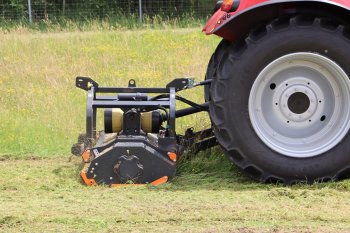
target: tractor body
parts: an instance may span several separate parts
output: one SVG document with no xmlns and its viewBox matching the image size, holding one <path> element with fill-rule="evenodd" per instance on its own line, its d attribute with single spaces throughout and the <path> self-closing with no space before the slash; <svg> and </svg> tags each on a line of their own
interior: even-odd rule
<svg viewBox="0 0 350 233">
<path fill-rule="evenodd" d="M 303 13 L 301 14 L 314 15 L 322 15 L 339 20 L 347 20 L 350 16 L 350 2 L 346 0 L 235 0 L 233 3 L 233 7 L 232 12 L 228 11 L 222 10 L 221 6 L 224 1 L 218 1 L 222 3 L 216 6 L 217 9 L 213 15 L 208 21 L 204 27 L 203 32 L 208 35 L 214 34 L 230 41 L 234 41 L 244 35 L 257 26 L 282 16 Z"/>
</svg>

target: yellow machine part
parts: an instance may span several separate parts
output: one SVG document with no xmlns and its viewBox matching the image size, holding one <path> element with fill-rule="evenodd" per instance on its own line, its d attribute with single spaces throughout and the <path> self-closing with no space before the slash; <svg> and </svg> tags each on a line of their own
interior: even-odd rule
<svg viewBox="0 0 350 233">
<path fill-rule="evenodd" d="M 152 112 L 144 112 L 146 113 L 141 113 L 141 128 L 144 132 L 149 133 L 153 132 L 152 131 Z"/>
<path fill-rule="evenodd" d="M 113 108 L 112 111 L 112 116 L 111 120 L 112 126 L 112 132 L 114 133 L 118 133 L 122 130 L 123 126 L 123 117 L 124 113 L 122 109 L 118 108 Z M 147 112 L 141 113 L 141 129 L 146 133 L 152 133 L 152 128 L 154 127 L 152 123 L 153 122 L 153 118 L 152 117 L 153 111 L 149 111 L 151 112 Z"/>
<path fill-rule="evenodd" d="M 112 111 L 112 131 L 118 133 L 116 132 L 120 132 L 122 130 L 123 122 L 123 116 L 124 112 L 119 108 L 113 108 Z"/>
</svg>

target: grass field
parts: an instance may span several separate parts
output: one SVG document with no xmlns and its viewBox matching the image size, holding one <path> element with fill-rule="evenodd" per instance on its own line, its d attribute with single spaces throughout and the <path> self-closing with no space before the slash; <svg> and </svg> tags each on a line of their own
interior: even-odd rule
<svg viewBox="0 0 350 233">
<path fill-rule="evenodd" d="M 220 39 L 201 35 L 200 28 L 190 29 L 134 30 L 45 33 L 31 32 L 20 29 L 0 34 L 0 181 L 0 232 L 245 232 L 350 232 L 350 181 L 331 183 L 291 186 L 258 184 L 240 175 L 223 155 L 219 148 L 197 155 L 187 155 L 191 160 L 184 159 L 179 165 L 177 177 L 171 182 L 159 187 L 144 186 L 113 189 L 106 187 L 84 187 L 78 175 L 81 165 L 80 159 L 69 155 L 71 144 L 75 142 L 78 133 L 84 131 L 85 103 L 86 93 L 74 87 L 75 75 L 91 76 L 102 85 L 127 85 L 128 79 L 135 78 L 139 86 L 162 86 L 175 77 L 194 76 L 199 80 L 203 79 L 207 63 Z M 199 129 L 210 123 L 205 114 L 179 120 L 177 127 L 179 131 L 192 125 Z M 199 102 L 203 99 L 202 89 L 181 94 Z"/>
<path fill-rule="evenodd" d="M 175 77 L 194 76 L 199 80 L 203 79 L 206 65 L 218 41 L 216 37 L 206 37 L 201 34 L 199 29 L 126 31 L 75 32 L 59 33 L 30 33 L 18 31 L 10 34 L 2 34 L 0 38 L 0 90 L 2 94 L 0 98 L 2 122 L 0 126 L 0 142 L 1 154 L 31 154 L 38 155 L 69 154 L 69 145 L 75 141 L 78 133 L 84 131 L 86 93 L 74 87 L 76 76 L 90 76 L 102 85 L 127 86 L 128 80 L 134 78 L 139 86 L 164 86 Z M 203 121 L 208 122 L 206 117 L 202 114 L 203 120 L 197 120 L 193 122 L 190 118 L 180 122 L 178 126 L 184 128 L 193 124 L 202 125 Z M 183 96 L 189 96 L 196 101 L 203 101 L 202 88 L 197 91 L 185 92 Z"/>
</svg>

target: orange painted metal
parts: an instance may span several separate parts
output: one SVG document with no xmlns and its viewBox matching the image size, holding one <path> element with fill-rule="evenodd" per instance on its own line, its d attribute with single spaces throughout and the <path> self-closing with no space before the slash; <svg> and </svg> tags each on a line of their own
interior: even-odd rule
<svg viewBox="0 0 350 233">
<path fill-rule="evenodd" d="M 164 176 L 150 183 L 152 185 L 156 186 L 166 183 L 168 181 L 168 177 L 166 176 Z M 111 187 L 121 187 L 136 186 L 142 186 L 147 184 L 112 184 Z"/>
<path fill-rule="evenodd" d="M 91 186 L 96 185 L 96 183 L 94 179 L 91 179 L 87 178 L 86 173 L 87 172 L 82 171 L 80 174 L 84 182 L 87 186 Z"/>
<path fill-rule="evenodd" d="M 168 177 L 166 176 L 164 176 L 156 180 L 151 183 L 152 185 L 156 186 L 166 183 L 168 181 Z"/>
<path fill-rule="evenodd" d="M 221 6 L 221 10 L 224 11 L 228 12 L 230 11 L 232 6 L 234 2 L 234 0 L 225 0 Z"/>
<path fill-rule="evenodd" d="M 83 152 L 82 157 L 83 161 L 87 163 L 90 162 L 90 150 L 87 150 Z"/>
<path fill-rule="evenodd" d="M 178 161 L 177 160 L 177 156 L 176 153 L 172 152 L 168 152 L 168 157 L 174 162 Z"/>
</svg>

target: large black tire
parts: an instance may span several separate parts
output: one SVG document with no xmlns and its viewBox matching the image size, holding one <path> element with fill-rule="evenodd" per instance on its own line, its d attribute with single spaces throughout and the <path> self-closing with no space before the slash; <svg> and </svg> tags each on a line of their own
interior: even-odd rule
<svg viewBox="0 0 350 233">
<path fill-rule="evenodd" d="M 211 79 L 214 77 L 218 64 L 220 63 L 223 56 L 229 47 L 231 43 L 228 41 L 224 39 L 219 43 L 214 53 L 212 55 L 208 64 L 207 71 L 205 76 L 205 80 Z M 211 99 L 209 90 L 210 86 L 208 85 L 207 84 L 204 88 L 204 94 L 205 100 L 206 102 L 210 100 Z"/>
<path fill-rule="evenodd" d="M 213 80 L 210 89 L 210 116 L 214 127 L 214 131 L 218 141 L 232 162 L 244 173 L 258 181 L 265 182 L 282 182 L 288 184 L 302 182 L 327 181 L 348 178 L 350 173 L 350 143 L 347 123 L 342 124 L 344 133 L 335 140 L 335 145 L 326 147 L 320 145 L 310 154 L 298 153 L 299 148 L 295 146 L 295 153 L 288 147 L 289 152 L 285 153 L 272 143 L 266 142 L 276 140 L 270 135 L 266 135 L 266 141 L 262 132 L 256 129 L 260 126 L 265 127 L 254 114 L 258 114 L 249 108 L 255 104 L 254 99 L 258 95 L 252 92 L 253 85 L 266 67 L 283 57 L 304 56 L 309 56 L 321 63 L 322 59 L 327 61 L 327 67 L 334 62 L 343 70 L 345 75 L 350 76 L 350 38 L 345 32 L 343 25 L 318 17 L 293 16 L 288 18 L 280 18 L 275 20 L 263 27 L 251 31 L 249 35 L 234 43 L 219 48 L 214 54 L 221 54 L 220 61 L 211 65 L 216 67 L 216 72 L 208 71 L 212 76 Z M 295 107 L 288 105 L 290 111 L 299 115 L 298 106 L 304 110 L 310 108 L 310 98 L 306 107 L 299 103 L 306 99 L 299 91 L 299 96 L 295 95 L 299 105 Z M 341 102 L 343 111 L 347 113 L 350 100 L 344 101 L 350 92 L 345 87 L 344 96 Z M 341 121 L 344 114 L 333 107 L 329 106 L 322 109 L 332 109 Z M 278 81 L 269 84 L 272 94 L 274 90 L 282 87 Z M 292 127 L 286 129 L 287 134 L 295 133 L 297 135 L 304 133 Z M 262 98 L 270 99 L 268 91 L 263 90 Z M 303 126 L 305 131 L 313 135 L 309 126 Z M 327 92 L 328 88 L 326 84 L 317 83 Z M 332 100 L 323 100 L 325 105 L 328 104 L 332 105 Z M 324 128 L 317 128 L 322 123 L 317 122 L 316 129 L 324 130 Z M 303 78 L 308 81 L 308 70 Z M 299 66 L 291 64 L 292 68 L 297 70 Z M 292 145 L 294 139 L 292 136 L 288 145 Z M 257 109 L 256 111 L 271 111 L 266 109 Z M 284 124 L 293 124 L 288 119 Z M 320 76 L 328 74 L 322 70 Z M 342 82 L 341 78 L 334 77 L 337 81 Z M 260 87 L 256 84 L 254 88 L 258 91 Z M 265 104 L 264 99 L 261 106 L 271 106 Z M 323 115 L 319 121 L 326 121 Z M 343 80 L 347 87 L 349 81 Z M 273 128 L 278 124 L 271 122 Z M 294 77 L 286 80 L 298 80 Z M 307 150 L 307 146 L 299 151 Z M 327 120 L 333 116 L 327 115 Z M 303 84 L 308 88 L 309 83 Z M 332 134 L 337 133 L 333 128 Z M 253 104 L 250 106 L 250 97 Z M 308 121 L 311 125 L 311 117 Z M 270 105 L 278 104 L 274 102 Z M 281 134 L 285 133 L 282 129 Z M 318 94 L 322 95 L 322 91 Z"/>
</svg>

